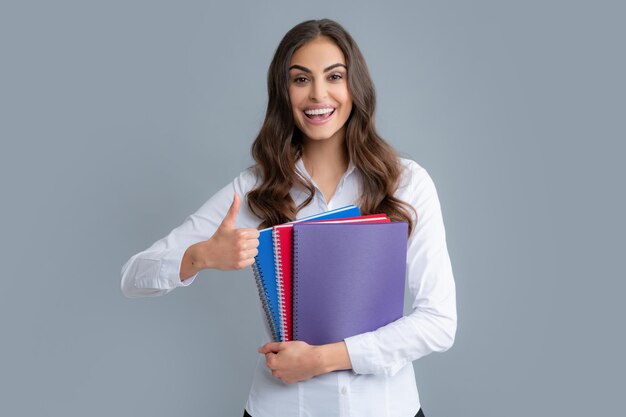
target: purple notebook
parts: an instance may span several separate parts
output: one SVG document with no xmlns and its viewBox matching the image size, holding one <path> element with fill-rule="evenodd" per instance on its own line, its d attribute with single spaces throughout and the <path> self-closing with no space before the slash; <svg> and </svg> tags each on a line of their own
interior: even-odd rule
<svg viewBox="0 0 626 417">
<path fill-rule="evenodd" d="M 293 314 L 294 340 L 302 340 L 313 345 L 318 345 L 337 342 L 347 337 L 374 330 L 403 316 L 408 226 L 406 222 L 371 224 L 328 224 L 294 223 L 293 242 L 294 247 L 293 260 Z"/>
</svg>

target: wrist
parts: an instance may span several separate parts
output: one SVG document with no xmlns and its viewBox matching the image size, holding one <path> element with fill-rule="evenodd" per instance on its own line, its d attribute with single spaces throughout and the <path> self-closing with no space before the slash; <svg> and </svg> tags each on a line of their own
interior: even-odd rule
<svg viewBox="0 0 626 417">
<path fill-rule="evenodd" d="M 207 255 L 212 253 L 211 240 L 205 240 L 195 244 L 191 246 L 191 254 L 192 264 L 194 268 L 199 272 L 205 269 L 213 268 L 214 266 L 211 260 Z"/>
<path fill-rule="evenodd" d="M 190 247 L 192 259 L 192 263 L 194 267 L 199 271 L 206 269 L 215 268 L 215 263 L 208 255 L 213 253 L 212 244 L 212 240 L 208 239 L 210 240 L 198 242 Z"/>
<path fill-rule="evenodd" d="M 197 247 L 198 243 L 193 245 L 189 246 L 183 255 L 181 266 L 180 277 L 182 281 L 198 273 L 203 269 L 206 269 L 200 263 L 199 257 L 197 255 Z"/>
<path fill-rule="evenodd" d="M 320 369 L 325 373 L 331 372 L 337 370 L 343 370 L 352 369 L 347 347 L 344 341 L 317 346 L 319 350 L 320 360 Z"/>
</svg>

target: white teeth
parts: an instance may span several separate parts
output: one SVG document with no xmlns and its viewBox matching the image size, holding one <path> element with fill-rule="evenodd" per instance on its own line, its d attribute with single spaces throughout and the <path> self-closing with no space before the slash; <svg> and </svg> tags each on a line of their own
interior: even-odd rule
<svg viewBox="0 0 626 417">
<path fill-rule="evenodd" d="M 304 113 L 308 115 L 317 115 L 326 114 L 331 112 L 335 109 L 331 108 L 325 108 L 323 109 L 305 110 Z"/>
</svg>

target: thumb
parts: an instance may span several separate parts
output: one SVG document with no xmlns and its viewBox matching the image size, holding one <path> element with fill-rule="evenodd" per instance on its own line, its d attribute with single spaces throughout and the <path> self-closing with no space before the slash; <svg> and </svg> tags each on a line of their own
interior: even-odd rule
<svg viewBox="0 0 626 417">
<path fill-rule="evenodd" d="M 263 354 L 271 352 L 277 352 L 285 349 L 286 348 L 286 344 L 282 342 L 269 342 L 257 349 L 258 352 Z"/>
<path fill-rule="evenodd" d="M 233 201 L 226 215 L 222 221 L 221 226 L 226 228 L 231 229 L 235 228 L 235 220 L 237 216 L 240 204 L 240 199 L 237 193 L 235 193 Z"/>
</svg>

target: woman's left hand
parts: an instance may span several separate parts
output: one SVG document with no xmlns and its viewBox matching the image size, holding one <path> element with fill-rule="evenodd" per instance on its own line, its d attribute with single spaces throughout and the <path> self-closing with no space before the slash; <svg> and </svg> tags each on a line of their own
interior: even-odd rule
<svg viewBox="0 0 626 417">
<path fill-rule="evenodd" d="M 321 351 L 318 346 L 314 346 L 302 341 L 289 341 L 287 342 L 273 342 L 267 343 L 258 349 L 259 353 L 265 354 L 267 367 L 272 370 L 272 375 L 286 383 L 290 384 L 309 379 L 317 375 L 325 373 L 323 367 Z"/>
</svg>

